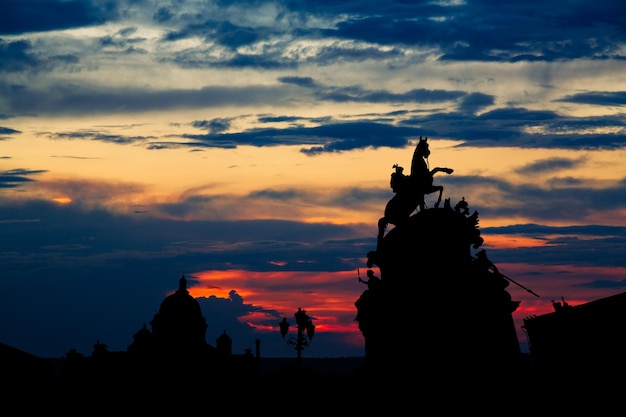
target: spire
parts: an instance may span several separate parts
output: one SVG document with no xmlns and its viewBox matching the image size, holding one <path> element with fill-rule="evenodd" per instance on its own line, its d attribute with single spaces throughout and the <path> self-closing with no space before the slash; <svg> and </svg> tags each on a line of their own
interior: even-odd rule
<svg viewBox="0 0 626 417">
<path fill-rule="evenodd" d="M 183 274 L 179 281 L 179 287 L 178 291 L 181 292 L 187 292 L 186 285 L 187 285 L 187 281 L 184 275 L 185 274 Z"/>
</svg>

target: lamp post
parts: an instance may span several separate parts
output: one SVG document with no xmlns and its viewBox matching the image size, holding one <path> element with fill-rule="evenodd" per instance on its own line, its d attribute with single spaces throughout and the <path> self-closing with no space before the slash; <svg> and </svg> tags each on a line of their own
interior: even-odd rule
<svg viewBox="0 0 626 417">
<path fill-rule="evenodd" d="M 302 350 L 310 344 L 314 335 L 315 327 L 312 323 L 312 319 L 307 315 L 305 310 L 300 307 L 299 306 L 297 311 L 294 315 L 296 320 L 297 331 L 297 335 L 294 339 L 293 335 L 288 338 L 287 337 L 290 325 L 285 317 L 279 324 L 281 335 L 289 345 L 295 345 L 295 349 L 297 353 L 298 367 L 300 367 Z"/>
</svg>

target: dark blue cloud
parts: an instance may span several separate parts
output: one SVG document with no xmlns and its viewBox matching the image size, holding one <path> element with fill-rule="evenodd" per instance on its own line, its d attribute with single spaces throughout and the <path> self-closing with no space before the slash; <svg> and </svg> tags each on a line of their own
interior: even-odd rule
<svg viewBox="0 0 626 417">
<path fill-rule="evenodd" d="M 0 13 L 0 35 L 13 35 L 31 32 L 41 32 L 85 27 L 101 24 L 114 19 L 118 16 L 117 2 L 110 0 L 4 0 L 2 6 L 2 13 Z"/>
<path fill-rule="evenodd" d="M 21 133 L 20 131 L 6 127 L 0 126 L 0 135 L 11 135 Z"/>
<path fill-rule="evenodd" d="M 29 176 L 30 176 L 46 172 L 48 171 L 43 170 L 37 170 L 17 169 L 13 169 L 15 170 L 0 171 L 0 188 L 14 188 L 19 187 L 25 183 L 33 181 Z"/>
<path fill-rule="evenodd" d="M 153 20 L 156 22 L 161 23 L 167 22 L 171 20 L 173 16 L 173 13 L 171 9 L 167 7 L 161 7 L 155 12 L 153 16 Z"/>
<path fill-rule="evenodd" d="M 193 121 L 191 124 L 193 127 L 208 131 L 213 134 L 222 132 L 229 129 L 231 124 L 231 120 L 224 118 L 218 118 L 210 120 L 203 120 Z"/>
<path fill-rule="evenodd" d="M 278 80 L 279 81 L 286 84 L 292 84 L 297 85 L 301 87 L 308 87 L 312 88 L 316 86 L 315 80 L 311 77 L 286 76 L 284 77 L 279 77 Z"/>
<path fill-rule="evenodd" d="M 475 1 L 453 6 L 413 4 L 398 2 L 386 3 L 385 13 L 376 12 L 364 6 L 356 17 L 351 17 L 337 24 L 335 29 L 325 30 L 325 35 L 347 39 L 356 39 L 376 44 L 389 45 L 407 45 L 440 48 L 441 54 L 440 59 L 444 61 L 483 61 L 494 62 L 551 61 L 565 58 L 572 59 L 587 57 L 597 59 L 624 58 L 622 46 L 626 40 L 623 24 L 617 16 L 623 14 L 623 8 L 615 1 L 608 0 L 594 5 L 577 2 L 566 2 L 555 8 L 545 3 L 533 1 L 521 3 L 517 2 L 488 2 Z"/>
<path fill-rule="evenodd" d="M 119 88 L 84 86 L 80 89 L 71 84 L 58 84 L 44 91 L 40 91 L 23 84 L 8 84 L 0 81 L 0 92 L 7 104 L 15 113 L 28 114 L 34 113 L 56 115 L 69 114 L 134 113 L 149 110 L 170 110 L 190 108 L 219 107 L 228 105 L 263 104 L 269 101 L 283 101 L 289 95 L 288 91 L 269 86 L 235 87 L 219 86 L 185 90 L 179 89 L 156 91 L 149 91 L 139 88 Z"/>
<path fill-rule="evenodd" d="M 564 116 L 552 111 L 538 111 L 521 108 L 500 108 L 475 116 L 462 113 L 436 113 L 408 118 L 402 123 L 419 126 L 430 132 L 427 136 L 459 140 L 463 142 L 460 146 L 486 147 L 493 146 L 557 149 L 618 149 L 626 146 L 626 135 L 620 133 L 626 121 L 624 115 L 589 117 Z M 588 128 L 594 128 L 598 126 L 618 127 L 614 133 L 578 133 Z M 524 129 L 529 126 L 540 125 L 544 131 L 530 134 Z M 561 133 L 565 129 L 574 129 L 566 134 Z"/>
<path fill-rule="evenodd" d="M 4 221 L 0 251 L 28 254 L 40 251 L 41 256 L 34 263 L 51 267 L 65 257 L 81 256 L 86 263 L 75 260 L 74 267 L 90 269 L 113 254 L 120 260 L 130 261 L 135 251 L 153 254 L 138 262 L 163 262 L 185 270 L 200 270 L 204 268 L 228 269 L 231 264 L 243 265 L 251 270 L 264 271 L 281 270 L 267 262 L 269 254 L 284 255 L 288 258 L 298 258 L 325 259 L 324 264 L 312 263 L 305 266 L 306 270 L 341 270 L 345 267 L 344 252 L 340 255 L 323 244 L 318 245 L 313 243 L 355 236 L 352 226 L 342 226 L 326 224 L 309 224 L 278 220 L 250 221 L 230 221 L 226 219 L 213 221 L 186 221 L 168 220 L 142 215 L 115 215 L 104 210 L 84 209 L 78 204 L 62 206 L 45 202 L 31 202 L 0 206 L 0 216 Z M 188 210 L 187 206 L 208 203 L 196 196 L 176 204 L 164 204 L 146 209 L 147 213 L 166 213 L 183 219 Z M 25 173 L 19 174 L 3 174 L 0 179 L 5 186 L 16 187 L 26 181 L 32 181 Z M 283 199 L 287 196 L 270 191 L 259 191 L 250 195 L 247 200 L 250 205 L 257 199 Z M 227 251 L 214 252 L 209 244 L 203 251 L 198 249 L 195 242 L 211 242 L 218 242 L 226 248 L 233 246 Z M 296 245 L 297 236 L 305 237 L 306 245 Z M 283 246 L 280 241 L 293 241 L 293 245 Z M 356 254 L 353 247 L 352 256 L 365 256 L 364 252 Z M 290 251 L 301 252 L 296 255 L 286 256 Z M 72 227 L 65 230 L 69 220 Z M 240 256 L 244 256 L 246 261 L 242 263 Z M 188 254 L 184 249 L 192 249 Z"/>
<path fill-rule="evenodd" d="M 503 120 L 511 120 L 516 122 L 531 121 L 545 121 L 559 118 L 557 113 L 550 111 L 541 111 L 529 110 L 522 108 L 508 107 L 510 108 L 497 109 L 481 114 L 477 119 L 490 121 Z"/>
<path fill-rule="evenodd" d="M 146 38 L 135 36 L 136 37 L 131 36 L 137 32 L 137 27 L 127 27 L 118 31 L 114 34 L 101 37 L 98 40 L 99 45 L 103 48 L 108 48 L 109 50 L 112 48 L 129 51 L 130 50 L 141 51 L 143 50 L 137 46 L 146 42 Z"/>
<path fill-rule="evenodd" d="M 324 152 L 338 152 L 371 147 L 375 148 L 382 147 L 403 147 L 407 145 L 410 137 L 419 136 L 420 130 L 410 127 L 397 127 L 385 124 L 368 122 L 347 122 L 330 124 L 311 128 L 299 127 L 290 127 L 282 129 L 272 129 L 254 130 L 247 132 L 216 135 L 184 135 L 188 138 L 194 139 L 209 146 L 216 146 L 227 143 L 236 145 L 271 146 L 291 144 L 307 144 L 313 146 L 303 147 L 302 152 L 312 154 Z"/>
<path fill-rule="evenodd" d="M 400 94 L 381 90 L 377 91 L 365 90 L 357 86 L 352 87 L 338 87 L 326 88 L 316 91 L 316 95 L 319 99 L 337 102 L 359 102 L 382 103 L 434 103 L 450 101 L 458 99 L 467 95 L 467 93 L 459 91 L 416 89 Z"/>
<path fill-rule="evenodd" d="M 558 238 L 544 238 L 542 234 L 536 234 L 524 232 L 524 226 L 520 225 L 516 230 L 511 230 L 511 234 L 521 236 L 530 236 L 545 240 L 545 246 L 535 247 L 524 247 L 513 249 L 489 248 L 490 257 L 501 263 L 510 262 L 534 265 L 560 265 L 564 264 L 589 267 L 596 266 L 603 266 L 625 268 L 626 264 L 623 257 L 618 254 L 626 249 L 626 239 L 621 231 L 615 232 L 620 234 L 619 238 L 606 233 L 598 235 L 592 235 L 593 226 L 582 228 L 583 235 L 591 235 L 594 239 L 581 239 L 572 235 Z M 490 228 L 483 230 L 483 235 L 488 242 L 488 236 L 499 232 L 497 228 Z M 554 227 L 551 232 L 555 234 L 568 232 Z"/>
<path fill-rule="evenodd" d="M 96 131 L 82 131 L 78 132 L 60 132 L 48 135 L 56 139 L 90 140 L 106 142 L 118 144 L 132 144 L 140 142 L 145 142 L 154 137 L 136 136 L 128 136 L 107 134 Z"/>
<path fill-rule="evenodd" d="M 461 98 L 460 103 L 458 107 L 461 112 L 472 114 L 476 114 L 477 113 L 486 107 L 491 106 L 495 103 L 495 98 L 491 95 L 480 93 L 471 93 Z"/>
<path fill-rule="evenodd" d="M 405 58 L 405 51 L 398 47 L 394 48 L 382 48 L 379 46 L 372 46 L 364 48 L 355 48 L 338 44 L 330 44 L 320 48 L 316 55 L 302 58 L 302 64 L 311 64 L 323 66 L 340 63 L 347 63 L 383 61 L 401 59 Z"/>
<path fill-rule="evenodd" d="M 626 106 L 626 92 L 622 91 L 616 92 L 592 92 L 580 93 L 564 97 L 555 101 L 583 104 L 589 104 L 605 106 Z"/>
<path fill-rule="evenodd" d="M 282 115 L 284 116 L 263 116 L 258 118 L 257 120 L 262 123 L 268 123 L 293 122 L 293 123 L 297 122 L 301 122 L 306 121 L 311 119 L 299 116 L 288 116 Z"/>
<path fill-rule="evenodd" d="M 32 41 L 26 40 L 6 41 L 0 38 L 0 72 L 11 73 L 17 72 L 32 73 L 49 71 L 55 68 L 62 67 L 79 63 L 79 56 L 71 54 L 52 54 L 48 56 L 43 56 L 41 52 L 33 48 Z M 9 87 L 15 91 L 21 90 L 24 88 L 16 84 Z"/>
<path fill-rule="evenodd" d="M 515 172 L 525 175 L 531 175 L 535 173 L 552 172 L 562 169 L 570 169 L 580 165 L 585 161 L 581 159 L 563 158 L 556 157 L 547 159 L 539 160 L 515 170 Z"/>
<path fill-rule="evenodd" d="M 611 183 L 604 187 L 600 187 L 596 184 L 589 184 L 585 179 L 559 176 L 560 172 L 556 166 L 551 180 L 534 183 L 530 181 L 522 185 L 492 177 L 464 176 L 455 174 L 445 179 L 446 188 L 445 193 L 449 196 L 479 194 L 487 190 L 497 196 L 498 206 L 489 205 L 479 208 L 479 212 L 487 218 L 526 218 L 538 222 L 565 222 L 576 224 L 603 211 L 621 210 L 626 204 L 626 180 Z M 483 198 L 489 198 L 487 193 Z"/>
<path fill-rule="evenodd" d="M 31 42 L 26 40 L 6 41 L 0 38 L 0 71 L 21 71 L 36 68 L 40 63 L 34 54 L 31 53 Z"/>
<path fill-rule="evenodd" d="M 273 190 L 267 189 L 253 192 L 249 194 L 250 197 L 257 198 L 270 198 L 274 200 L 293 200 L 300 197 L 301 193 L 297 190 L 292 189 L 288 190 Z"/>
<path fill-rule="evenodd" d="M 577 287 L 588 288 L 600 288 L 619 289 L 626 288 L 626 280 L 615 281 L 603 280 L 595 280 L 593 281 L 573 286 Z"/>
<path fill-rule="evenodd" d="M 218 44 L 234 50 L 240 47 L 252 44 L 267 37 L 270 33 L 277 34 L 271 28 L 257 27 L 247 27 L 238 25 L 228 21 L 205 20 L 205 21 L 189 24 L 178 30 L 168 32 L 164 38 L 165 41 L 173 41 L 198 36 L 203 38 L 208 42 Z"/>
</svg>

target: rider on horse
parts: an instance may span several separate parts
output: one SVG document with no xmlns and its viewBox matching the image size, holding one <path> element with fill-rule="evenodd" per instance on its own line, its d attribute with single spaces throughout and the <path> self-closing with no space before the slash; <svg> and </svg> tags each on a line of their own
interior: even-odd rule
<svg viewBox="0 0 626 417">
<path fill-rule="evenodd" d="M 453 169 L 439 167 L 429 170 L 427 161 L 430 151 L 427 139 L 420 137 L 415 149 L 413 156 L 410 175 L 406 176 L 403 172 L 403 168 L 394 164 L 395 172 L 391 174 L 390 186 L 396 194 L 387 204 L 384 215 L 379 221 L 379 238 L 381 238 L 388 223 L 396 225 L 409 219 L 411 213 L 419 207 L 420 211 L 425 210 L 425 194 L 429 194 L 439 190 L 438 200 L 435 204 L 435 208 L 438 208 L 442 198 L 443 186 L 433 186 L 433 175 L 438 172 L 452 173 Z"/>
</svg>

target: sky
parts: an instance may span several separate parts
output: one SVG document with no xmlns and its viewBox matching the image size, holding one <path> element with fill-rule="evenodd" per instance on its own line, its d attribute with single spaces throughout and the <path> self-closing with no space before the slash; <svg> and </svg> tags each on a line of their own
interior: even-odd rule
<svg viewBox="0 0 626 417">
<path fill-rule="evenodd" d="M 483 247 L 501 272 L 532 292 L 512 283 L 507 289 L 520 305 L 513 315 L 522 351 L 528 350 L 522 319 L 551 312 L 553 299 L 577 305 L 626 291 L 626 5 L 620 0 L 511 1 L 507 0 L 387 1 L 4 0 L 0 6 L 0 341 L 42 357 L 63 357 L 71 348 L 88 355 L 98 341 L 113 351 L 126 350 L 135 332 L 149 323 L 183 274 L 207 321 L 207 343 L 212 344 L 225 331 L 233 340 L 233 354 L 254 348 L 258 338 L 262 357 L 288 357 L 296 354 L 279 334 L 278 323 L 301 307 L 311 316 L 317 332 L 302 357 L 364 356 L 364 340 L 357 327 L 355 302 L 366 288 L 357 278 L 365 275 L 368 252 L 376 248 L 377 223 L 393 193 L 388 184 L 394 163 L 408 168 L 417 138 L 427 136 L 432 151 L 428 164 L 453 168 L 453 175 L 437 174 L 435 180 L 453 204 L 464 198 L 478 214 Z M 425 200 L 432 209 L 435 194 Z"/>
</svg>

